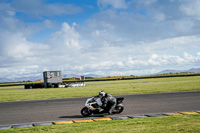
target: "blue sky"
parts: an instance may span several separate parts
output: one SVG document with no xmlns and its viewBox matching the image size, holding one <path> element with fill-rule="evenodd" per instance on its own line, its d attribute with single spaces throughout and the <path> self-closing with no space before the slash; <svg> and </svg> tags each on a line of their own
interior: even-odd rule
<svg viewBox="0 0 200 133">
<path fill-rule="evenodd" d="M 0 7 L 0 78 L 8 78 L 13 79 L 21 77 L 28 78 L 32 76 L 37 77 L 41 77 L 42 72 L 48 70 L 61 70 L 65 74 L 76 74 L 80 75 L 95 74 L 104 76 L 123 75 L 144 75 L 156 73 L 165 69 L 182 70 L 200 67 L 200 0 L 105 0 L 14 0 L 0 0 Z"/>
</svg>

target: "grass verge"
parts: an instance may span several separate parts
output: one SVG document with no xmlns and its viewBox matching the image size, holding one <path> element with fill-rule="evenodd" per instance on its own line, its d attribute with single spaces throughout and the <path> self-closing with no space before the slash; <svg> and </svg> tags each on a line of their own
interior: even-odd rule
<svg viewBox="0 0 200 133">
<path fill-rule="evenodd" d="M 63 125 L 42 126 L 42 127 L 21 128 L 2 130 L 0 130 L 0 133 L 33 133 L 37 132 L 44 133 L 75 133 L 79 132 L 84 133 L 120 133 L 124 132 L 129 133 L 137 132 L 148 133 L 187 133 L 199 133 L 200 129 L 200 115 L 184 115 L 180 116 L 176 116 L 154 117 L 140 118 L 121 120 L 103 121 L 88 123 L 78 123 Z"/>
<path fill-rule="evenodd" d="M 0 101 L 10 101 L 27 100 L 48 99 L 58 98 L 77 97 L 83 97 L 97 95 L 99 90 L 104 90 L 109 93 L 115 95 L 129 94 L 148 93 L 170 92 L 187 91 L 189 91 L 200 90 L 200 76 L 192 76 L 190 77 L 179 77 L 161 78 L 143 79 L 127 80 L 105 81 L 91 82 L 87 82 L 85 87 L 68 88 L 64 88 L 32 89 L 28 89 L 24 90 L 22 86 L 20 90 L 19 87 L 17 87 L 12 89 L 12 87 L 0 87 Z"/>
</svg>

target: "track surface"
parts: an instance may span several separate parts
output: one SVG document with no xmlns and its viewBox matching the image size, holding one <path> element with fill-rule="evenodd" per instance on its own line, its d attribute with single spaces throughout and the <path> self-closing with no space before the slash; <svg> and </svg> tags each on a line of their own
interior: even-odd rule
<svg viewBox="0 0 200 133">
<path fill-rule="evenodd" d="M 68 98 L 64 99 L 42 100 L 29 101 L 7 102 L 0 102 L 0 125 L 6 125 L 15 124 L 28 123 L 54 121 L 62 121 L 69 120 L 84 119 L 80 113 L 81 108 L 83 107 L 87 97 L 82 98 Z M 168 93 L 146 94 L 125 95 L 115 96 L 116 97 L 125 97 L 124 103 L 125 109 L 120 115 L 121 116 L 126 115 L 134 115 L 145 114 L 160 113 L 175 112 L 192 111 L 196 110 L 200 111 L 200 91 L 194 91 L 192 92 L 184 92 Z M 94 118 L 93 116 L 88 118 Z M 115 116 L 119 116 L 119 115 L 112 115 Z M 104 116 L 107 117 L 109 116 Z"/>
</svg>

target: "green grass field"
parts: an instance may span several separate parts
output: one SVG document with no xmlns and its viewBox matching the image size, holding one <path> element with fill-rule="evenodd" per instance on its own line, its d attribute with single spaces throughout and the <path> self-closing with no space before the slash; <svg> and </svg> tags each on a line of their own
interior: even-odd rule
<svg viewBox="0 0 200 133">
<path fill-rule="evenodd" d="M 125 133 L 123 132 L 130 133 L 199 133 L 200 129 L 200 114 L 198 115 L 193 115 L 171 116 L 157 117 L 139 118 L 131 119 L 119 120 L 103 121 L 87 123 L 76 123 L 64 125 L 60 125 L 44 126 L 40 127 L 22 128 L 4 130 L 0 130 L 0 133 L 36 133 L 34 132 L 41 133 L 93 133 Z"/>
<path fill-rule="evenodd" d="M 160 78 L 128 80 L 105 81 L 97 82 L 87 82 L 85 87 L 69 88 L 30 89 L 24 90 L 23 86 L 9 87 L 0 87 L 0 101 L 10 101 L 27 100 L 48 99 L 57 98 L 78 97 L 93 96 L 98 94 L 98 91 L 103 90 L 114 95 L 128 94 L 149 93 L 169 92 L 188 91 L 193 91 L 200 90 L 200 76 L 194 76 L 192 77 L 182 77 Z M 10 129 L 6 130 L 0 130 L 0 133 L 33 133 L 37 132 L 42 133 L 75 133 L 79 132 L 86 133 L 119 133 L 124 132 L 131 133 L 135 132 L 154 133 L 192 133 L 199 133 L 200 129 L 200 114 L 198 115 L 187 115 L 177 116 L 155 117 L 141 118 L 121 120 L 104 121 L 88 123 L 78 123 L 63 125 L 57 125 L 37 127 L 25 128 Z"/>
<path fill-rule="evenodd" d="M 90 82 L 86 82 L 86 86 L 84 87 L 68 88 L 53 88 L 43 89 L 45 88 L 37 89 L 23 89 L 23 86 L 4 87 L 0 87 L 0 101 L 10 101 L 27 100 L 48 99 L 58 98 L 77 97 L 81 97 L 92 96 L 97 95 L 100 90 L 104 90 L 109 93 L 115 95 L 128 94 L 149 93 L 170 92 L 187 91 L 191 91 L 200 90 L 200 76 L 192 76 L 190 77 L 182 77 L 160 78 L 145 79 L 125 80 L 108 81 Z"/>
</svg>

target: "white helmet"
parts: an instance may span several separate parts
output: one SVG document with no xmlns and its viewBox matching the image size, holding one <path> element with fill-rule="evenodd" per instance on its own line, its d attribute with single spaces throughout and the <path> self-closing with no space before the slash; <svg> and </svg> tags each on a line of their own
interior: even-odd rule
<svg viewBox="0 0 200 133">
<path fill-rule="evenodd" d="M 104 97 L 106 93 L 103 91 L 99 91 L 99 95 L 102 95 Z"/>
</svg>

